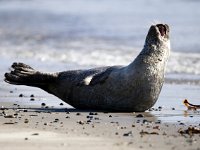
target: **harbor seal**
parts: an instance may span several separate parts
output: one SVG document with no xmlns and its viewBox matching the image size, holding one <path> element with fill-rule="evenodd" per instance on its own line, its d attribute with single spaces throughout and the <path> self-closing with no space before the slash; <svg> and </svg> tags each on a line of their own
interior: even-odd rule
<svg viewBox="0 0 200 150">
<path fill-rule="evenodd" d="M 84 70 L 72 70 L 54 73 L 46 73 L 40 72 L 25 64 L 21 63 L 15 63 L 11 66 L 14 70 L 9 73 L 5 73 L 5 81 L 10 84 L 23 85 L 38 87 L 56 96 L 76 108 L 81 109 L 112 111 L 125 112 L 142 112 L 152 107 L 158 99 L 164 80 L 165 67 L 170 53 L 169 26 L 166 24 L 151 25 L 146 38 L 144 46 L 142 50 L 132 63 L 126 66 L 110 66 Z"/>
</svg>

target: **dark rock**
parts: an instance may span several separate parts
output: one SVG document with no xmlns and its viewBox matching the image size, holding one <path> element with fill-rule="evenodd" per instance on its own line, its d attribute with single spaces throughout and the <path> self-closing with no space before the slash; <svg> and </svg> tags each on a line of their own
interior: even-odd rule
<svg viewBox="0 0 200 150">
<path fill-rule="evenodd" d="M 142 118 L 145 117 L 141 114 L 139 114 L 135 117 L 138 118 Z"/>
</svg>

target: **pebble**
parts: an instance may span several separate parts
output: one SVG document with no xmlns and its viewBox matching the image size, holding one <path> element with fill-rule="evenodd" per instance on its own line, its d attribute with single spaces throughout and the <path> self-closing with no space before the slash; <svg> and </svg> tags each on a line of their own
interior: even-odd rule
<svg viewBox="0 0 200 150">
<path fill-rule="evenodd" d="M 41 106 L 45 106 L 46 104 L 45 103 L 41 103 Z"/>
<path fill-rule="evenodd" d="M 20 94 L 19 97 L 24 97 L 24 95 L 22 94 Z"/>
<path fill-rule="evenodd" d="M 30 96 L 31 97 L 35 97 L 32 93 Z"/>
<path fill-rule="evenodd" d="M 54 122 L 58 122 L 60 120 L 56 118 Z"/>
<path fill-rule="evenodd" d="M 33 98 L 31 98 L 30 101 L 35 101 L 35 99 Z"/>
<path fill-rule="evenodd" d="M 98 115 L 98 113 L 96 111 L 95 113 L 91 112 L 90 111 L 89 115 Z"/>
<path fill-rule="evenodd" d="M 77 116 L 81 115 L 79 114 L 81 113 L 76 113 Z"/>
<path fill-rule="evenodd" d="M 25 118 L 24 123 L 28 123 L 29 121 L 30 120 L 26 119 Z"/>
<path fill-rule="evenodd" d="M 154 123 L 157 124 L 161 124 L 161 120 L 158 120 Z"/>
<path fill-rule="evenodd" d="M 5 115 L 4 118 L 15 118 L 15 116 L 13 115 Z"/>
<path fill-rule="evenodd" d="M 86 116 L 86 118 L 88 118 L 92 119 L 94 117 L 92 116 Z"/>
<path fill-rule="evenodd" d="M 132 136 L 132 131 L 127 132 L 129 133 L 124 133 L 123 136 Z"/>
<path fill-rule="evenodd" d="M 34 133 L 31 135 L 35 136 L 40 134 L 39 133 Z"/>
<path fill-rule="evenodd" d="M 84 122 L 82 121 L 77 121 L 78 124 L 83 125 L 84 125 Z"/>
<path fill-rule="evenodd" d="M 112 115 L 109 115 L 109 117 L 112 117 Z"/>
<path fill-rule="evenodd" d="M 61 103 L 59 105 L 63 106 L 65 104 Z"/>
<path fill-rule="evenodd" d="M 139 114 L 135 117 L 138 118 L 143 118 L 145 116 L 141 114 Z"/>
</svg>

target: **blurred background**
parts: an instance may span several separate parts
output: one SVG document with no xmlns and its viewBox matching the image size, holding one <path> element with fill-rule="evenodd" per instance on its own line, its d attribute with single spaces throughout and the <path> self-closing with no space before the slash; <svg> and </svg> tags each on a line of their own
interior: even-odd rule
<svg viewBox="0 0 200 150">
<path fill-rule="evenodd" d="M 200 18 L 200 1 L 196 0 L 0 0 L 0 58 L 1 62 L 0 66 L 1 78 L 13 61 L 18 61 L 27 63 L 35 68 L 46 71 L 58 71 L 108 65 L 127 65 L 133 60 L 142 49 L 146 35 L 151 24 L 160 23 L 165 23 L 169 24 L 171 31 L 171 56 L 167 68 L 167 78 L 198 80 L 200 79 Z"/>
</svg>

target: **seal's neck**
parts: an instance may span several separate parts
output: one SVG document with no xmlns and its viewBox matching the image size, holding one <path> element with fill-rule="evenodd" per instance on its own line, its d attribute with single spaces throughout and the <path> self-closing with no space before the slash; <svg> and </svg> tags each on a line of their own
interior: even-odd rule
<svg viewBox="0 0 200 150">
<path fill-rule="evenodd" d="M 143 49 L 132 63 L 128 66 L 129 70 L 133 70 L 138 67 L 140 68 L 143 67 L 149 67 L 158 68 L 164 71 L 165 69 L 166 64 L 170 54 L 170 41 L 168 40 L 166 41 L 152 42 L 146 41 Z"/>
</svg>

